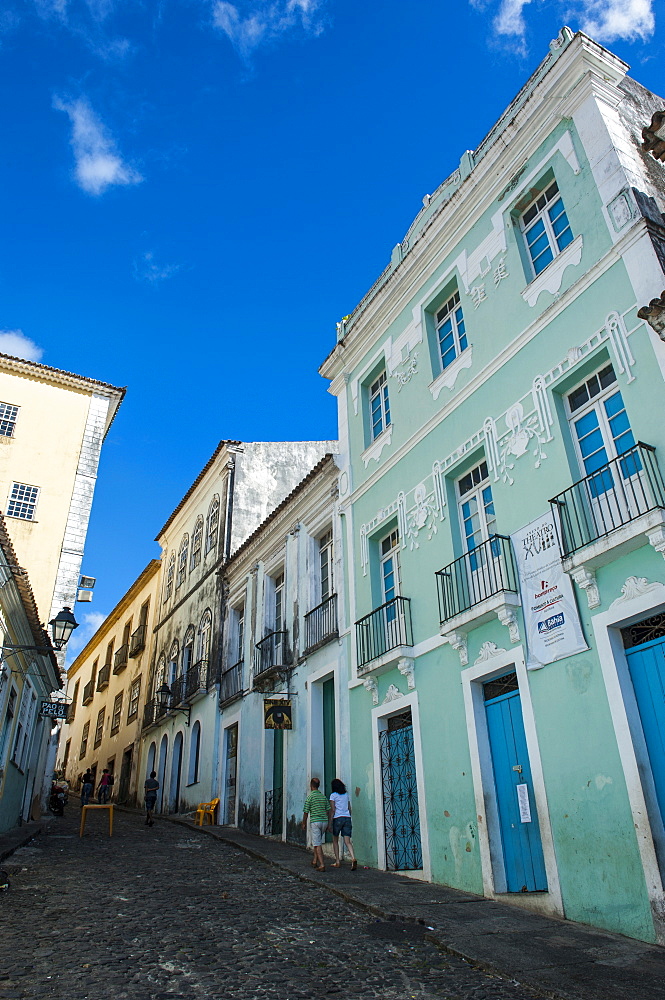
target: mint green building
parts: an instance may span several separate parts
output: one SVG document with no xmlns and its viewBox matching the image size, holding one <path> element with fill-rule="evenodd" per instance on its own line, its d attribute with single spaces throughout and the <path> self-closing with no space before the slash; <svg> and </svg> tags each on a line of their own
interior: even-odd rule
<svg viewBox="0 0 665 1000">
<path fill-rule="evenodd" d="M 424 203 L 383 274 L 338 329 L 338 343 L 321 368 L 339 402 L 341 536 L 346 546 L 350 725 L 354 844 L 364 862 L 651 941 L 665 942 L 665 561 L 665 350 L 652 309 L 637 313 L 665 287 L 665 166 L 643 138 L 641 129 L 662 126 L 665 103 L 628 77 L 626 64 L 584 35 L 564 28 L 539 67 L 487 136 Z"/>
</svg>

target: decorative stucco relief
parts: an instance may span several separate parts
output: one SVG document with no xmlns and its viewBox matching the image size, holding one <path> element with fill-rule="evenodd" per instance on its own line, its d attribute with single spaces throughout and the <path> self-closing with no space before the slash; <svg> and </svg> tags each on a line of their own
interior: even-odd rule
<svg viewBox="0 0 665 1000">
<path fill-rule="evenodd" d="M 473 355 L 473 345 L 470 344 L 462 353 L 458 355 L 452 363 L 445 368 L 441 374 L 436 377 L 432 383 L 430 383 L 429 388 L 435 401 L 445 387 L 452 390 L 459 375 L 462 371 L 471 367 Z"/>
<path fill-rule="evenodd" d="M 565 270 L 570 266 L 577 266 L 581 260 L 583 245 L 583 237 L 579 234 L 565 249 L 559 253 L 543 271 L 529 283 L 522 292 L 522 297 L 532 308 L 542 292 L 546 291 L 555 295 L 561 287 Z"/>
<path fill-rule="evenodd" d="M 398 384 L 398 392 L 401 391 L 402 386 L 407 384 L 414 375 L 418 373 L 418 364 L 417 366 L 419 352 L 414 350 L 413 356 L 409 355 L 406 359 L 408 363 L 402 371 L 396 370 L 390 372 L 390 376 L 396 380 Z"/>
<path fill-rule="evenodd" d="M 519 459 L 530 456 L 536 470 L 548 456 L 544 446 L 553 440 L 554 421 L 548 390 L 578 365 L 603 343 L 607 343 L 618 372 L 630 382 L 636 377 L 632 371 L 635 361 L 630 348 L 629 337 L 644 324 L 640 321 L 628 330 L 626 320 L 638 307 L 634 305 L 622 313 L 615 311 L 609 312 L 605 325 L 582 343 L 569 348 L 562 360 L 546 372 L 535 377 L 529 390 L 497 417 L 488 416 L 481 427 L 445 457 L 434 462 L 431 473 L 415 486 L 399 493 L 396 499 L 379 510 L 376 516 L 360 527 L 360 546 L 363 575 L 367 573 L 369 558 L 368 538 L 385 519 L 397 514 L 401 546 L 418 549 L 422 534 L 429 542 L 437 532 L 437 524 L 445 518 L 446 474 L 465 455 L 482 446 L 494 481 L 501 480 L 508 485 L 515 483 L 511 473 Z M 665 529 L 657 536 L 654 528 L 654 538 L 648 541 L 665 556 Z"/>
<path fill-rule="evenodd" d="M 633 600 L 638 597 L 655 590 L 662 589 L 662 584 L 658 583 L 649 583 L 648 579 L 643 577 L 630 576 L 621 587 L 621 596 L 614 600 L 610 606 L 612 608 Z"/>
<path fill-rule="evenodd" d="M 474 665 L 487 661 L 493 657 L 506 652 L 506 648 L 499 647 L 495 642 L 487 641 L 481 645 L 478 656 L 474 662 Z"/>
<path fill-rule="evenodd" d="M 383 703 L 384 704 L 397 700 L 403 697 L 402 693 L 399 690 L 394 684 L 390 684 L 385 695 Z"/>
<path fill-rule="evenodd" d="M 378 683 L 374 677 L 368 677 L 363 680 L 363 685 L 367 691 L 371 694 L 372 700 L 372 704 L 375 706 L 379 704 L 378 687 Z"/>
</svg>

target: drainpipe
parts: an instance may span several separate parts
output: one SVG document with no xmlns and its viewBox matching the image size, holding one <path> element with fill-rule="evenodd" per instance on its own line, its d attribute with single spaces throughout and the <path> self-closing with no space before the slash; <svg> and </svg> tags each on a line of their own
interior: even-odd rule
<svg viewBox="0 0 665 1000">
<path fill-rule="evenodd" d="M 235 455 L 231 455 L 227 464 L 226 516 L 225 538 L 224 553 L 224 562 L 229 560 L 231 552 L 231 538 L 233 514 L 233 507 L 235 476 Z"/>
</svg>

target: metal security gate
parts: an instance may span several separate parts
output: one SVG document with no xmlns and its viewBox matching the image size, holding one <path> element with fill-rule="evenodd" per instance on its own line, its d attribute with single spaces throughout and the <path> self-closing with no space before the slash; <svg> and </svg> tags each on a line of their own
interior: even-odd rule
<svg viewBox="0 0 665 1000">
<path fill-rule="evenodd" d="M 386 867 L 390 870 L 418 870 L 422 868 L 422 855 L 412 719 L 410 711 L 388 719 L 388 729 L 379 733 L 386 854 Z"/>
<path fill-rule="evenodd" d="M 236 793 L 237 775 L 238 730 L 238 723 L 225 729 L 226 737 L 226 764 L 225 787 L 224 823 L 231 825 L 235 824 Z"/>
<path fill-rule="evenodd" d="M 636 698 L 653 777 L 658 805 L 662 816 L 665 820 L 665 614 L 660 614 L 623 630 L 622 635 L 626 649 L 626 656 Z"/>
</svg>

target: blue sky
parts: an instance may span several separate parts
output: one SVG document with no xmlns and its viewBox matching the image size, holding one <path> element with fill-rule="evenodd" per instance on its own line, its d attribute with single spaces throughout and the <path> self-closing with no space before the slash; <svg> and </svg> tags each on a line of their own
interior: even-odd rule
<svg viewBox="0 0 665 1000">
<path fill-rule="evenodd" d="M 464 149 L 475 147 L 540 60 L 563 22 L 586 30 L 631 63 L 634 77 L 662 92 L 663 32 L 653 0 L 476 0 L 363 3 L 339 0 L 5 0 L 0 16 L 5 154 L 0 162 L 3 230 L 0 280 L 0 349 L 129 388 L 105 445 L 83 569 L 98 579 L 93 607 L 96 617 L 108 612 L 158 548 L 152 539 L 222 437 L 252 440 L 326 439 L 336 437 L 335 405 L 316 369 L 334 344 L 336 321 L 352 309 L 383 268 L 428 194 L 455 168 Z"/>
</svg>

